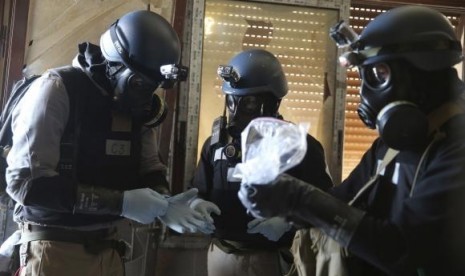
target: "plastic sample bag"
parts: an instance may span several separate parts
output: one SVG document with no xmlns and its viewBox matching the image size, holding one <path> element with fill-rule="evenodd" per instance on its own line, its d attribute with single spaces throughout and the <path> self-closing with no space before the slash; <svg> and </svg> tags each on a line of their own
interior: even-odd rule
<svg viewBox="0 0 465 276">
<path fill-rule="evenodd" d="M 234 177 L 242 178 L 242 183 L 265 184 L 274 180 L 278 175 L 300 163 L 305 155 L 307 148 L 307 134 L 308 126 L 303 124 L 299 125 L 273 118 L 261 117 L 251 121 L 241 134 L 242 163 L 237 164 L 233 173 Z"/>
</svg>

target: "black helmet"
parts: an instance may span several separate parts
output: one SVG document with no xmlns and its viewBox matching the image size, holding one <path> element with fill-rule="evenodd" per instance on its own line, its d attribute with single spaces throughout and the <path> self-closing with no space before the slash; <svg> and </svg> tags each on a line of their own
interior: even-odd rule
<svg viewBox="0 0 465 276">
<path fill-rule="evenodd" d="M 166 78 L 160 73 L 160 68 L 165 65 L 178 64 L 181 56 L 181 48 L 178 36 L 168 21 L 158 14 L 145 10 L 131 12 L 126 14 L 118 20 L 101 36 L 100 43 L 103 55 L 108 61 L 123 63 L 127 67 L 150 82 L 157 83 L 162 82 Z"/>
<path fill-rule="evenodd" d="M 364 52 L 361 62 L 362 66 L 388 60 L 397 59 L 405 59 L 414 66 L 420 69 L 428 71 L 439 70 L 450 67 L 462 61 L 462 48 L 460 43 L 457 39 L 452 25 L 444 15 L 437 11 L 426 7 L 418 6 L 404 6 L 392 9 L 380 15 L 367 25 L 356 42 L 351 45 L 354 50 Z"/>
<path fill-rule="evenodd" d="M 228 95 L 241 96 L 255 95 L 265 93 L 271 94 L 278 99 L 282 98 L 287 94 L 288 88 L 286 78 L 279 61 L 272 53 L 262 49 L 253 49 L 242 51 L 231 59 L 228 66 L 220 66 L 218 70 L 219 75 L 223 77 L 224 81 L 222 87 L 223 92 Z"/>
</svg>

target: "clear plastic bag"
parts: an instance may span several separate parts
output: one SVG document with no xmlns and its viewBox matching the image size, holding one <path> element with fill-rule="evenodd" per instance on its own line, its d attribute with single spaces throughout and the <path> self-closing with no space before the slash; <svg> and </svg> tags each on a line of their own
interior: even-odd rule
<svg viewBox="0 0 465 276">
<path fill-rule="evenodd" d="M 274 180 L 278 175 L 300 163 L 305 155 L 307 148 L 307 140 L 306 140 L 308 125 L 298 125 L 278 119 L 262 117 L 252 120 L 244 130 L 241 135 L 242 163 L 237 164 L 233 173 L 234 177 L 242 178 L 242 183 L 265 184 Z"/>
</svg>

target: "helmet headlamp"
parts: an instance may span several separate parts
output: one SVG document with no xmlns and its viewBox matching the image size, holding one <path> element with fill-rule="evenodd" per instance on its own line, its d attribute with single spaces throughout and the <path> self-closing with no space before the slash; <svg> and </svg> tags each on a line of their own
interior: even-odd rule
<svg viewBox="0 0 465 276">
<path fill-rule="evenodd" d="M 342 67 L 349 68 L 365 65 L 375 62 L 385 61 L 389 59 L 393 59 L 404 58 L 408 60 L 412 52 L 432 51 L 442 52 L 459 49 L 460 45 L 452 41 L 442 40 L 438 40 L 436 41 L 423 41 L 394 45 L 386 45 L 382 47 L 376 47 L 359 50 L 350 51 L 346 52 L 339 57 L 339 63 Z"/>
<path fill-rule="evenodd" d="M 375 48 L 370 48 L 365 50 L 355 51 L 350 51 L 343 54 L 339 57 L 339 63 L 342 67 L 349 68 L 362 65 L 366 60 L 372 57 L 377 56 L 380 50 L 381 50 L 380 46 Z"/>
<path fill-rule="evenodd" d="M 338 47 L 344 47 L 349 46 L 357 42 L 359 38 L 359 36 L 344 20 L 340 20 L 334 27 L 330 28 L 330 32 L 329 33 L 331 37 L 336 43 Z"/>
<path fill-rule="evenodd" d="M 240 80 L 240 76 L 237 71 L 232 67 L 234 66 L 219 65 L 217 72 L 218 76 L 222 78 L 223 80 L 231 83 L 232 84 L 236 83 Z"/>
<path fill-rule="evenodd" d="M 187 77 L 188 69 L 188 67 L 176 64 L 170 64 L 166 65 L 162 65 L 160 68 L 160 72 L 165 78 L 166 79 L 180 81 L 185 81 Z"/>
<path fill-rule="evenodd" d="M 161 86 L 162 88 L 167 89 L 171 88 L 174 86 L 175 82 L 184 81 L 187 79 L 188 69 L 188 67 L 176 64 L 166 64 L 168 65 L 164 65 L 160 66 L 160 72 L 164 77 L 164 81 L 162 81 Z"/>
</svg>

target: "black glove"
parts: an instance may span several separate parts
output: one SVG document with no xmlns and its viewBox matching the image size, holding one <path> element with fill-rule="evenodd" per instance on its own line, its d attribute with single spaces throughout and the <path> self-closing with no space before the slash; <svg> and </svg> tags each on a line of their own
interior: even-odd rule
<svg viewBox="0 0 465 276">
<path fill-rule="evenodd" d="M 73 212 L 76 213 L 86 214 L 101 215 L 121 215 L 123 199 L 123 193 L 120 191 L 113 190 L 101 187 L 88 186 L 82 185 L 78 185 L 76 195 L 76 201 L 74 205 Z"/>
<path fill-rule="evenodd" d="M 286 217 L 294 207 L 292 203 L 288 199 L 296 198 L 297 186 L 290 189 L 288 189 L 287 185 L 289 175 L 285 174 L 278 176 L 273 182 L 265 184 L 254 184 L 242 183 L 239 191 L 238 196 L 242 203 L 249 213 L 258 218 L 268 218 L 278 216 Z"/>
<path fill-rule="evenodd" d="M 245 208 L 256 217 L 269 217 L 278 216 L 285 217 L 291 222 L 304 222 L 319 228 L 342 245 L 347 246 L 353 234 L 364 215 L 363 211 L 352 207 L 317 188 L 312 185 L 286 174 L 282 174 L 276 178 L 273 182 L 265 185 L 242 183 L 238 196 Z"/>
</svg>

